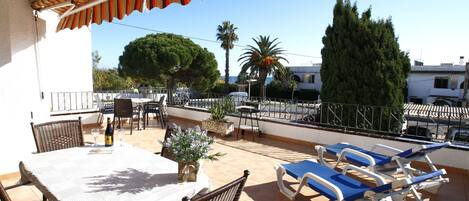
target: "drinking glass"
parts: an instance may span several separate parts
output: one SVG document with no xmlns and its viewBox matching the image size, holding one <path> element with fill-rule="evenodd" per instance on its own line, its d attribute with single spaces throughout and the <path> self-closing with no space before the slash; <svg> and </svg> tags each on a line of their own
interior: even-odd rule
<svg viewBox="0 0 469 201">
<path fill-rule="evenodd" d="M 121 128 L 122 129 L 118 129 L 117 134 L 119 142 L 119 146 L 123 146 L 123 136 L 125 132 L 125 130 Z"/>
<path fill-rule="evenodd" d="M 94 140 L 94 145 L 92 146 L 97 146 L 97 138 L 100 132 L 99 133 L 99 128 L 95 128 L 91 130 L 91 134 Z"/>
</svg>

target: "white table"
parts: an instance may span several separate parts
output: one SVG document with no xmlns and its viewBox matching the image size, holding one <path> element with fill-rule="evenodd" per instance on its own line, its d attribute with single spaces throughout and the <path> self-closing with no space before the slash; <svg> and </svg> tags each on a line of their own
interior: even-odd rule
<svg viewBox="0 0 469 201">
<path fill-rule="evenodd" d="M 160 200 L 165 201 L 179 201 L 185 196 L 192 197 L 200 191 L 209 189 L 209 180 L 201 168 L 198 175 L 197 182 L 178 183 L 177 178 L 178 164 L 170 160 L 141 149 L 127 145 L 110 147 L 84 147 L 67 149 L 50 152 L 35 154 L 24 160 L 20 165 L 20 170 L 25 180 L 29 180 L 48 196 L 48 200 L 75 201 L 83 200 L 92 201 L 125 201 L 129 200 L 150 201 Z"/>
<path fill-rule="evenodd" d="M 132 102 L 133 106 L 138 106 L 139 108 L 139 117 L 141 116 L 141 112 L 142 114 L 144 107 L 143 109 L 144 104 L 149 102 L 153 101 L 152 99 L 148 98 L 130 98 Z M 140 130 L 140 117 L 139 119 L 137 129 L 138 130 Z M 144 121 L 143 123 L 145 123 Z"/>
</svg>

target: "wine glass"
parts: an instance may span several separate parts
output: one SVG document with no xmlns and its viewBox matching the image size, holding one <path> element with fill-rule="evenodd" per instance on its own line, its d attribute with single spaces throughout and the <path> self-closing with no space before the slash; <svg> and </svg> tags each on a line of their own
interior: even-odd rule
<svg viewBox="0 0 469 201">
<path fill-rule="evenodd" d="M 125 132 L 125 130 L 121 128 L 122 129 L 118 129 L 117 132 L 117 134 L 119 142 L 119 146 L 123 146 L 123 136 Z"/>
<path fill-rule="evenodd" d="M 94 140 L 94 145 L 92 146 L 97 146 L 97 138 L 100 132 L 99 133 L 99 128 L 95 128 L 91 130 L 91 134 Z"/>
</svg>

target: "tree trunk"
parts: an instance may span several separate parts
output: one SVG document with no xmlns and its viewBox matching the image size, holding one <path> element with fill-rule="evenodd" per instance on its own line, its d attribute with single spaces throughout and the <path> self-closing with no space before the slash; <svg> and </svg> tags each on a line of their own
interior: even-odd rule
<svg viewBox="0 0 469 201">
<path fill-rule="evenodd" d="M 229 50 L 227 47 L 225 54 L 225 92 L 229 92 Z"/>
<path fill-rule="evenodd" d="M 260 92 L 260 96 L 263 100 L 265 97 L 265 83 L 268 72 L 261 67 L 260 71 L 259 72 L 259 76 Z"/>
</svg>

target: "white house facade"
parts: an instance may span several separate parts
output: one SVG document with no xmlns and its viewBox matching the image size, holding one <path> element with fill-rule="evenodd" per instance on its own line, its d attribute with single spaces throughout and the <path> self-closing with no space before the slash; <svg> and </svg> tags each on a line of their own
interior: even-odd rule
<svg viewBox="0 0 469 201">
<path fill-rule="evenodd" d="M 50 11 L 41 11 L 36 17 L 29 0 L 0 0 L 0 7 L 0 127 L 2 131 L 0 135 L 0 153 L 2 153 L 0 174 L 17 171 L 18 160 L 36 151 L 34 140 L 30 126 L 30 122 L 40 123 L 50 119 L 50 92 L 92 91 L 91 31 L 87 28 L 72 31 L 66 30 L 56 33 L 56 27 L 59 20 L 57 13 Z"/>
<path fill-rule="evenodd" d="M 455 103 L 460 101 L 463 97 L 463 85 L 465 69 L 464 65 L 442 64 L 438 65 L 417 65 L 412 67 L 407 79 L 408 95 L 407 101 L 410 102 L 425 104 L 432 104 L 436 101 L 444 100 L 445 101 Z M 298 82 L 298 89 L 314 89 L 320 91 L 322 84 L 320 73 L 320 63 L 312 66 L 289 66 L 288 68 L 293 72 L 294 76 L 293 78 Z"/>
<path fill-rule="evenodd" d="M 465 70 L 465 66 L 463 65 L 442 64 L 440 65 L 412 66 L 407 80 L 408 88 L 408 101 L 410 102 L 426 104 L 433 104 L 435 101 L 444 99 L 456 102 L 461 100 L 463 97 L 463 86 Z"/>
<path fill-rule="evenodd" d="M 308 66 L 288 66 L 287 68 L 294 74 L 293 77 L 297 82 L 298 83 L 297 88 L 298 90 L 305 89 L 313 89 L 319 91 L 320 91 L 322 84 L 321 78 L 320 75 L 320 68 L 321 68 L 320 64 L 314 64 L 316 65 Z"/>
</svg>

